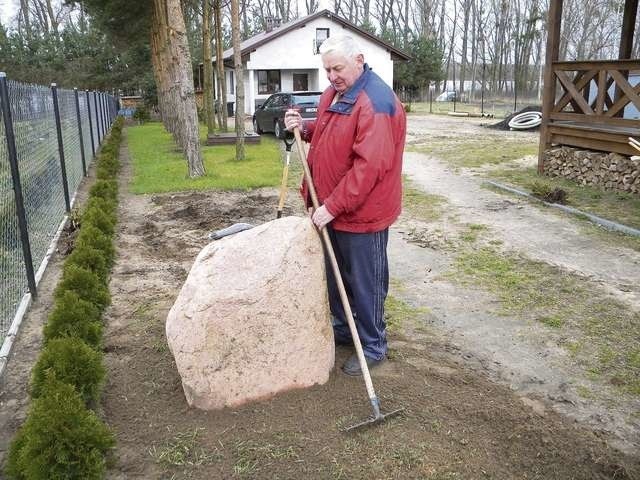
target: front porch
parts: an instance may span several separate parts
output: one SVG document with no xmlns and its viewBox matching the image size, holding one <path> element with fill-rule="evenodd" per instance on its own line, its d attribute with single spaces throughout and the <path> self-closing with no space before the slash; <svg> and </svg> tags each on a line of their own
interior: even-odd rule
<svg viewBox="0 0 640 480">
<path fill-rule="evenodd" d="M 558 62 L 562 0 L 552 0 L 550 5 L 543 103 L 543 117 L 541 126 L 538 170 L 542 173 L 544 169 L 544 152 L 553 145 L 565 145 L 632 156 L 637 153 L 628 143 L 628 137 L 640 137 L 640 59 L 630 59 L 631 53 L 638 0 L 626 0 L 619 54 L 620 60 Z M 558 95 L 559 87 L 563 90 Z"/>
</svg>

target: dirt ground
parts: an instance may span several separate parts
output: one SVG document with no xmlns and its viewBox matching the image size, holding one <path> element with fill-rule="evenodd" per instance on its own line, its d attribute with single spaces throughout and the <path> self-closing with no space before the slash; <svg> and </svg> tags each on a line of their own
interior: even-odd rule
<svg viewBox="0 0 640 480">
<path fill-rule="evenodd" d="M 345 435 L 340 429 L 370 414 L 362 379 L 347 377 L 336 368 L 327 384 L 280 395 L 270 400 L 212 413 L 189 409 L 164 334 L 164 320 L 209 232 L 236 222 L 261 223 L 274 219 L 278 192 L 273 188 L 247 192 L 216 192 L 134 196 L 126 190 L 131 173 L 126 146 L 121 150 L 125 167 L 122 174 L 117 241 L 118 256 L 110 284 L 113 302 L 106 315 L 105 352 L 108 376 L 100 412 L 116 434 L 117 446 L 110 461 L 108 479 L 268 479 L 527 479 L 640 479 L 639 427 L 628 420 L 634 402 L 608 406 L 577 399 L 568 386 L 577 373 L 554 360 L 554 348 L 523 340 L 517 333 L 523 326 L 492 314 L 492 299 L 484 294 L 457 286 L 439 275 L 452 262 L 446 251 L 420 246 L 415 232 L 429 227 L 405 215 L 391 231 L 389 247 L 392 279 L 403 286 L 392 293 L 414 307 L 426 307 L 390 336 L 390 360 L 372 375 L 384 409 L 404 408 L 404 413 L 376 427 Z M 542 260 L 549 241 L 540 230 L 558 222 L 552 214 L 540 217 L 527 205 L 478 188 L 472 175 L 456 175 L 436 159 L 409 153 L 405 171 L 427 191 L 447 194 L 453 218 L 468 214 L 477 221 L 497 226 L 490 231 L 515 248 L 536 248 Z M 30 313 L 2 385 L 0 397 L 0 462 L 9 438 L 24 417 L 28 363 L 36 354 L 48 294 L 44 292 Z M 478 133 L 476 124 L 448 124 L 412 117 L 408 134 L 439 128 L 444 132 Z M 294 193 L 288 199 L 285 214 L 302 214 Z M 335 364 L 340 365 L 352 352 L 339 346 Z M 550 262 L 560 262 L 557 247 L 547 248 Z M 521 222 L 519 228 L 502 228 L 499 222 Z M 626 283 L 626 269 L 610 288 Z M 51 282 L 61 262 L 52 264 Z M 575 270 L 589 267 L 574 260 Z M 533 233 L 542 235 L 536 244 Z"/>
</svg>

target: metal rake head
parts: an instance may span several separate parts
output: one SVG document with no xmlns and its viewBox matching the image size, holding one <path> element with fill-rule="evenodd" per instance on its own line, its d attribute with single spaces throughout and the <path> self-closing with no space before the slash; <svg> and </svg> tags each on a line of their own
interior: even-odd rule
<svg viewBox="0 0 640 480">
<path fill-rule="evenodd" d="M 381 423 L 389 417 L 394 416 L 404 411 L 404 408 L 400 408 L 387 413 L 382 413 L 378 410 L 375 415 L 372 415 L 363 421 L 347 427 L 342 430 L 345 432 L 350 432 L 357 429 L 376 424 Z"/>
</svg>

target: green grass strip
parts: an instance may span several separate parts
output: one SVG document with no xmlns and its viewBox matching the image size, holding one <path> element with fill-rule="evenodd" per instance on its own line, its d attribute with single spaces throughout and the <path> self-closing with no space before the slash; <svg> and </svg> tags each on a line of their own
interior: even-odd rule
<svg viewBox="0 0 640 480">
<path fill-rule="evenodd" d="M 147 123 L 140 126 L 130 127 L 127 132 L 129 148 L 133 163 L 134 175 L 130 189 L 136 194 L 219 189 L 228 190 L 239 189 L 244 190 L 262 187 L 276 186 L 280 183 L 282 172 L 281 156 L 278 143 L 273 137 L 263 136 L 259 145 L 245 145 L 246 158 L 242 161 L 235 161 L 235 145 L 213 146 L 202 146 L 203 160 L 206 172 L 204 176 L 196 178 L 188 178 L 185 157 L 175 144 L 172 137 L 160 123 Z"/>
</svg>

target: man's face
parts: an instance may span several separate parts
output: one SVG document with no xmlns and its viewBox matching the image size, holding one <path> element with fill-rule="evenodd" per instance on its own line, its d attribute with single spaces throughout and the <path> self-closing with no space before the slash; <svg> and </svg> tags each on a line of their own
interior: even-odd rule
<svg viewBox="0 0 640 480">
<path fill-rule="evenodd" d="M 322 56 L 323 65 L 328 79 L 334 87 L 339 93 L 343 93 L 353 85 L 363 72 L 364 60 L 363 55 L 359 55 L 354 58 L 348 58 L 343 55 L 336 52 L 329 52 Z"/>
</svg>

